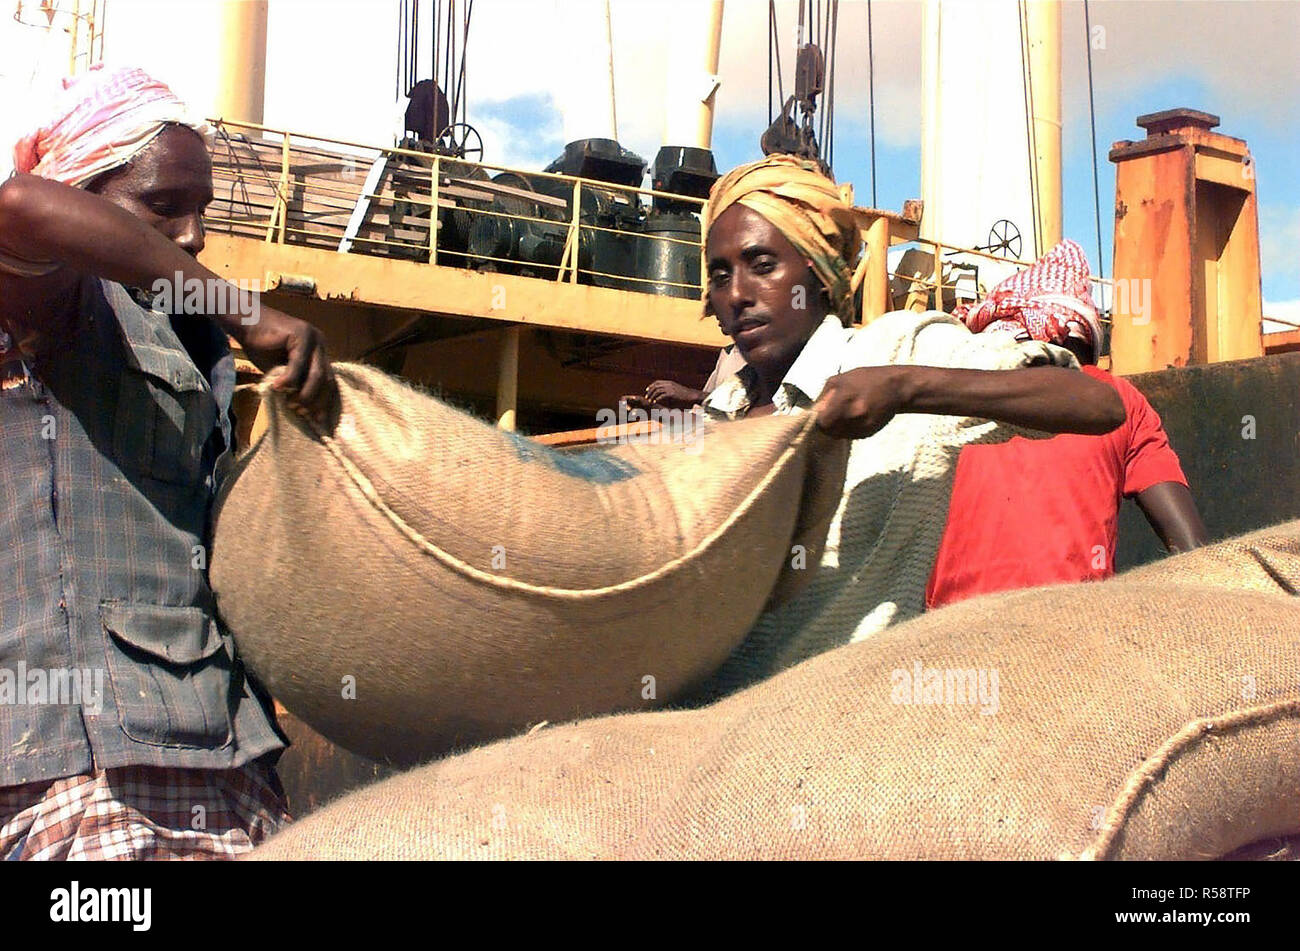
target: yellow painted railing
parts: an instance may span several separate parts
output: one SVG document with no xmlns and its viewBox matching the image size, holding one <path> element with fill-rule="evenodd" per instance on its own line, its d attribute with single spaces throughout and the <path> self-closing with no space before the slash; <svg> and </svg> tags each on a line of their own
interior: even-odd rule
<svg viewBox="0 0 1300 951">
<path fill-rule="evenodd" d="M 582 218 L 583 198 L 588 189 L 608 200 L 615 195 L 630 203 L 660 198 L 702 209 L 703 199 L 548 172 L 524 170 L 401 147 L 388 147 L 308 135 L 246 122 L 211 120 L 219 135 L 213 151 L 215 198 L 206 222 L 211 231 L 338 250 L 355 245 L 359 251 L 432 263 L 467 265 L 480 268 L 523 267 L 550 280 L 577 283 L 583 279 L 631 290 L 673 289 L 682 296 L 697 296 L 707 279 L 702 241 L 607 227 Z M 887 251 L 892 246 L 911 243 L 930 250 L 934 264 L 930 277 L 897 275 L 912 288 L 912 298 L 935 296 L 926 306 L 942 306 L 943 292 L 958 289 L 959 279 L 944 276 L 944 252 L 956 252 L 1022 268 L 1033 263 L 920 236 L 920 207 L 908 207 L 903 214 L 869 209 L 869 223 L 863 230 L 864 250 L 861 313 L 867 322 L 900 304 L 890 295 Z M 580 266 L 583 237 L 599 233 L 691 247 L 700 257 L 700 283 L 689 284 Z M 443 210 L 541 228 L 563 246 L 557 261 L 529 262 L 452 247 L 439 233 L 448 219 Z M 366 187 L 370 170 L 386 159 L 385 171 Z M 511 173 L 510 186 L 494 181 L 489 173 Z M 543 193 L 532 186 L 543 180 L 558 183 Z M 499 196 L 507 199 L 505 208 L 494 200 Z M 1112 282 L 1092 276 L 1098 285 Z"/>
<path fill-rule="evenodd" d="M 1035 261 L 997 255 L 981 249 L 967 248 L 938 241 L 934 239 L 918 236 L 915 240 L 916 244 L 929 248 L 933 259 L 933 270 L 929 278 L 907 276 L 902 279 L 912 285 L 926 289 L 941 296 L 944 291 L 951 290 L 956 291 L 960 285 L 957 279 L 943 280 L 943 252 L 958 253 L 979 257 L 997 263 L 1022 269 L 1032 266 Z M 1089 274 L 1088 279 L 1091 283 L 1102 286 L 1113 286 L 1113 280 Z M 1112 323 L 1109 317 L 1101 316 L 1100 321 L 1104 324 Z"/>
</svg>

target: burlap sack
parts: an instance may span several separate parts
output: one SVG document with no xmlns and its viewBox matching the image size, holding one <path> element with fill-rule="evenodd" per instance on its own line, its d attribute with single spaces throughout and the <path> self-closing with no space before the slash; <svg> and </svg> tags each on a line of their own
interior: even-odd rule
<svg viewBox="0 0 1300 951">
<path fill-rule="evenodd" d="M 1248 533 L 1174 557 L 1166 558 L 1132 569 L 1124 574 L 1126 579 L 1159 583 L 1207 584 L 1247 591 L 1300 594 L 1300 527 L 1300 522 L 1289 522 Z"/>
<path fill-rule="evenodd" d="M 1171 560 L 1110 581 L 992 595 L 936 611 L 863 642 L 824 654 L 707 709 L 609 717 L 539 732 L 419 768 L 354 793 L 284 831 L 252 854 L 254 858 L 966 858 L 1212 858 L 1263 840 L 1300 833 L 1300 623 L 1299 522 Z M 975 670 L 975 693 L 959 692 L 957 677 L 935 692 L 928 671 Z M 1241 555 L 1231 572 L 1218 568 Z"/>
<path fill-rule="evenodd" d="M 560 453 L 486 424 L 371 368 L 337 363 L 342 415 L 334 437 L 317 438 L 272 390 L 267 431 L 242 461 L 218 503 L 211 577 L 219 608 L 245 661 L 280 702 L 332 741 L 373 758 L 405 763 L 520 731 L 529 725 L 663 705 L 714 671 L 742 639 L 777 585 L 795 543 L 809 549 L 799 564 L 814 565 L 841 490 L 847 445 L 818 435 L 809 416 L 760 419 L 685 432 L 676 443 L 627 444 L 583 453 Z"/>
</svg>

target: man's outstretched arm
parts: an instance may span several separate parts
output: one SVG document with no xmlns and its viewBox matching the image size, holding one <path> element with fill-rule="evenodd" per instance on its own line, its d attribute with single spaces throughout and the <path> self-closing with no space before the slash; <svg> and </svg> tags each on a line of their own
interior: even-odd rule
<svg viewBox="0 0 1300 951">
<path fill-rule="evenodd" d="M 24 261 L 55 261 L 69 270 L 128 285 L 150 289 L 158 279 L 172 281 L 179 272 L 183 281 L 218 282 L 223 280 L 159 231 L 114 203 L 87 191 L 31 175 L 15 175 L 0 186 L 0 250 Z M 319 331 L 302 321 L 246 298 L 255 292 L 236 289 L 243 299 L 233 312 L 208 315 L 241 344 L 252 360 L 264 370 L 283 362 L 288 369 L 275 388 L 291 392 L 290 402 L 300 406 L 324 423 L 332 396 L 333 376 Z M 2 277 L 0 300 L 0 324 L 32 329 L 41 295 L 67 288 L 66 274 L 34 278 Z M 245 324 L 243 317 L 257 312 L 257 322 Z"/>
<path fill-rule="evenodd" d="M 1166 548 L 1171 553 L 1184 552 L 1209 543 L 1208 535 L 1192 495 L 1188 487 L 1180 482 L 1166 481 L 1151 486 L 1136 495 L 1137 503 Z"/>
<path fill-rule="evenodd" d="M 1098 435 L 1110 432 L 1126 420 L 1123 401 L 1113 387 L 1076 370 L 1059 367 L 1032 367 L 1008 370 L 979 370 L 907 365 L 861 367 L 830 378 L 815 406 L 821 428 L 835 437 L 861 439 L 878 431 L 900 412 L 978 417 L 1050 433 L 1066 432 Z"/>
</svg>

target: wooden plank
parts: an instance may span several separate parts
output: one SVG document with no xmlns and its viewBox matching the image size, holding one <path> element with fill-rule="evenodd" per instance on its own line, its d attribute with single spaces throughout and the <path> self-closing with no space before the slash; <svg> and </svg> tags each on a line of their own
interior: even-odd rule
<svg viewBox="0 0 1300 951">
<path fill-rule="evenodd" d="M 515 197 L 534 202 L 538 204 L 561 209 L 567 209 L 569 204 L 567 200 L 522 189 L 490 181 L 482 181 L 470 179 L 462 179 L 444 178 L 443 182 L 454 182 L 503 195 Z"/>
<path fill-rule="evenodd" d="M 486 202 L 491 201 L 493 196 L 486 192 L 449 186 L 440 186 L 440 192 L 458 198 Z M 417 195 L 403 195 L 387 191 L 372 193 L 368 197 L 375 199 L 395 201 L 399 200 L 412 203 L 429 204 L 429 198 L 422 198 Z"/>
<path fill-rule="evenodd" d="M 625 441 L 629 437 L 644 437 L 659 431 L 664 428 L 658 420 L 648 420 L 611 426 L 530 436 L 533 441 L 555 448 L 570 448 L 599 445 L 601 440 Z"/>
</svg>

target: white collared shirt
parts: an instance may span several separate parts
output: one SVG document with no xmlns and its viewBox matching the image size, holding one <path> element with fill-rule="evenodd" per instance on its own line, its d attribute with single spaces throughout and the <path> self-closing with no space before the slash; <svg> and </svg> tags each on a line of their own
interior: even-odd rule
<svg viewBox="0 0 1300 951">
<path fill-rule="evenodd" d="M 707 693 L 728 693 L 762 679 L 818 653 L 871 636 L 891 624 L 923 613 L 925 589 L 943 532 L 958 453 L 966 444 L 1004 441 L 1016 435 L 1045 439 L 1049 434 L 972 417 L 900 413 L 875 435 L 853 442 L 840 504 L 829 528 L 823 555 L 806 587 L 790 601 L 761 615 L 751 632 L 710 684 Z M 1004 334 L 973 335 L 959 320 L 942 312 L 895 311 L 861 327 L 843 328 L 837 316 L 828 316 L 810 338 L 772 397 L 777 415 L 808 411 L 831 376 L 858 367 L 902 364 L 990 370 L 1011 369 L 1035 365 L 1079 366 L 1069 351 L 1036 341 L 1020 342 Z M 748 365 L 718 387 L 703 403 L 704 412 L 716 419 L 741 419 L 751 407 L 756 372 Z"/>
<path fill-rule="evenodd" d="M 820 394 L 830 376 L 842 372 L 841 364 L 857 329 L 842 327 L 838 316 L 828 315 L 810 337 L 773 395 L 772 401 L 777 415 L 808 409 Z M 711 417 L 725 419 L 738 419 L 746 415 L 752 404 L 752 391 L 757 382 L 756 371 L 747 364 L 709 394 L 702 406 Z"/>
</svg>

